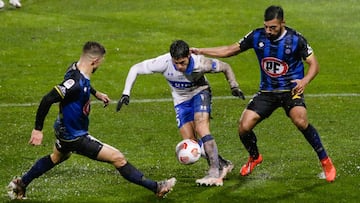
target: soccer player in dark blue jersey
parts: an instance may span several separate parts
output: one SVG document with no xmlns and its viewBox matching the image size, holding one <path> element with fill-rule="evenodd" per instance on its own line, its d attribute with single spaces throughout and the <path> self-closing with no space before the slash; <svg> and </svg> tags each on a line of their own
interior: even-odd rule
<svg viewBox="0 0 360 203">
<path fill-rule="evenodd" d="M 318 132 L 309 122 L 307 118 L 307 112 L 303 94 L 306 87 L 315 77 L 319 70 L 318 62 L 314 54 L 312 49 L 303 36 L 299 33 L 285 25 L 284 14 L 283 9 L 279 6 L 271 6 L 266 9 L 264 16 L 264 27 L 253 30 L 244 37 L 239 42 L 226 46 L 208 48 L 191 48 L 192 53 L 208 55 L 214 57 L 228 57 L 236 55 L 249 49 L 254 49 L 258 60 L 261 74 L 260 89 L 254 97 L 249 102 L 240 119 L 238 128 L 240 140 L 243 144 L 250 155 L 247 163 L 243 165 L 240 171 L 241 175 L 245 176 L 250 174 L 256 165 L 262 163 L 262 155 L 258 152 L 257 141 L 253 128 L 264 119 L 268 118 L 278 107 L 282 107 L 295 126 L 299 129 L 317 154 L 322 166 L 327 181 L 331 182 L 335 180 L 336 174 L 336 170 L 322 143 Z M 305 75 L 303 60 L 308 64 L 308 70 Z"/>
<path fill-rule="evenodd" d="M 117 149 L 96 139 L 90 135 L 88 131 L 89 121 L 88 117 L 90 112 L 90 94 L 103 102 L 106 107 L 110 101 L 109 97 L 105 94 L 95 90 L 90 83 L 90 76 L 100 67 L 105 55 L 105 48 L 97 42 L 86 42 L 83 48 L 82 54 L 78 62 L 71 64 L 66 73 L 62 82 L 54 87 L 50 92 L 43 97 L 38 108 L 36 116 L 35 126 L 32 132 L 29 144 L 38 145 L 42 144 L 43 134 L 42 130 L 45 118 L 52 104 L 59 102 L 59 113 L 55 122 L 54 127 L 56 139 L 55 146 L 52 153 L 39 159 L 21 178 L 16 178 L 9 183 L 8 188 L 8 193 L 11 199 L 24 199 L 27 186 L 35 179 L 70 157 L 73 152 L 87 157 L 91 159 L 112 164 L 124 178 L 131 182 L 142 186 L 154 192 L 157 196 L 162 197 L 171 191 L 176 182 L 175 178 L 157 182 L 146 178 L 143 173 L 128 162 L 123 154 Z"/>
</svg>

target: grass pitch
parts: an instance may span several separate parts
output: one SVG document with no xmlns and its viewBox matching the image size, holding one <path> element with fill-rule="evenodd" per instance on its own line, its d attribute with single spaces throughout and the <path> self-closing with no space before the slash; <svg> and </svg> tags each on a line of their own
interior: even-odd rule
<svg viewBox="0 0 360 203">
<path fill-rule="evenodd" d="M 204 159 L 191 166 L 180 165 L 175 158 L 175 146 L 180 140 L 175 121 L 175 115 L 166 82 L 160 75 L 140 76 L 133 89 L 130 105 L 115 113 L 115 103 L 104 109 L 98 102 L 93 104 L 91 118 L 90 131 L 93 136 L 120 149 L 130 161 L 149 177 L 158 180 L 174 176 L 179 180 L 173 191 L 166 199 L 159 200 L 150 192 L 123 179 L 112 166 L 75 155 L 70 159 L 32 182 L 27 191 L 28 202 L 358 202 L 360 183 L 359 118 L 360 100 L 359 65 L 360 61 L 358 56 L 360 25 L 358 21 L 360 6 L 356 0 L 282 1 L 272 2 L 283 6 L 287 25 L 296 29 L 305 35 L 315 51 L 321 67 L 319 75 L 306 89 L 306 99 L 310 122 L 318 129 L 323 142 L 337 169 L 337 180 L 330 184 L 318 178 L 321 168 L 315 154 L 281 109 L 255 128 L 258 138 L 259 149 L 265 160 L 249 177 L 241 177 L 238 172 L 242 164 L 246 162 L 248 156 L 237 136 L 237 121 L 250 96 L 257 91 L 259 75 L 255 55 L 250 51 L 235 57 L 225 59 L 233 68 L 243 91 L 247 96 L 246 102 L 230 97 L 230 91 L 222 74 L 208 75 L 214 94 L 213 108 L 212 133 L 215 137 L 221 154 L 236 165 L 222 187 L 197 187 L 194 180 L 203 176 L 207 168 Z M 68 65 L 78 59 L 84 41 L 95 40 L 103 43 L 107 49 L 106 62 L 92 78 L 93 86 L 106 93 L 115 101 L 120 97 L 128 70 L 132 64 L 167 52 L 171 42 L 176 39 L 183 39 L 193 46 L 201 47 L 222 45 L 234 43 L 251 30 L 263 24 L 263 11 L 270 3 L 258 0 L 249 2 L 242 0 L 216 1 L 212 0 L 194 1 L 141 0 L 137 1 L 84 0 L 68 1 L 22 0 L 22 9 L 14 9 L 8 6 L 0 11 L 0 45 L 0 139 L 2 148 L 0 159 L 0 183 L 4 188 L 0 201 L 7 202 L 6 186 L 13 177 L 21 175 L 39 158 L 51 152 L 54 140 L 52 125 L 57 112 L 57 105 L 52 107 L 45 123 L 43 145 L 38 147 L 27 145 L 34 122 L 37 106 L 42 96 L 61 80 Z"/>
</svg>

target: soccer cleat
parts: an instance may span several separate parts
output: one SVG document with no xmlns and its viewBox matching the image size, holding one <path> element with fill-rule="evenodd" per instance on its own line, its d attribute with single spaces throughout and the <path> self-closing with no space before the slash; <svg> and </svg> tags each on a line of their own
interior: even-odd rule
<svg viewBox="0 0 360 203">
<path fill-rule="evenodd" d="M 9 3 L 13 6 L 17 8 L 21 8 L 21 5 L 20 0 L 9 0 Z"/>
<path fill-rule="evenodd" d="M 157 187 L 156 197 L 157 196 L 161 198 L 165 198 L 168 193 L 172 191 L 174 186 L 176 182 L 176 179 L 174 178 L 172 178 L 170 179 L 157 182 L 158 186 Z"/>
<path fill-rule="evenodd" d="M 26 194 L 26 188 L 23 183 L 21 179 L 22 178 L 14 178 L 9 184 L 7 188 L 8 190 L 8 196 L 9 196 L 11 200 L 17 199 L 21 200 L 22 199 L 26 199 L 25 192 Z"/>
<path fill-rule="evenodd" d="M 223 168 L 220 170 L 219 169 L 220 173 L 220 178 L 223 179 L 225 178 L 227 174 L 231 172 L 234 167 L 234 166 L 231 161 L 229 161 L 227 160 L 225 165 L 221 167 Z"/>
<path fill-rule="evenodd" d="M 206 175 L 206 176 L 200 179 L 197 179 L 196 181 L 197 185 L 202 186 L 200 185 L 211 186 L 221 186 L 223 185 L 223 181 L 222 178 L 218 177 L 214 177 L 209 175 Z"/>
<path fill-rule="evenodd" d="M 241 167 L 240 173 L 242 176 L 246 176 L 250 174 L 253 170 L 255 167 L 256 166 L 262 162 L 263 160 L 262 156 L 263 155 L 259 154 L 258 158 L 254 160 L 254 158 L 250 156 L 247 163 Z"/>
<path fill-rule="evenodd" d="M 321 164 L 327 181 L 329 182 L 333 182 L 335 180 L 336 174 L 336 170 L 330 158 L 328 157 L 326 158 L 322 160 L 321 159 Z"/>
</svg>

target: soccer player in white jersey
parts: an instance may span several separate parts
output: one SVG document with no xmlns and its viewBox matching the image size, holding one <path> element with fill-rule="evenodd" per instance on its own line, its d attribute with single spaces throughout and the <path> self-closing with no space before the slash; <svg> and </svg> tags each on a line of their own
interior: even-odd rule
<svg viewBox="0 0 360 203">
<path fill-rule="evenodd" d="M 201 55 L 190 55 L 189 46 L 184 40 L 175 40 L 170 47 L 170 52 L 157 57 L 145 60 L 132 66 L 127 76 L 125 86 L 121 98 L 118 102 L 117 111 L 121 110 L 122 104 L 129 105 L 130 93 L 136 79 L 137 75 L 158 73 L 163 75 L 166 79 L 170 87 L 173 99 L 176 115 L 177 124 L 181 135 L 183 139 L 192 139 L 201 141 L 204 145 L 204 149 L 209 166 L 208 174 L 204 177 L 196 180 L 197 185 L 216 186 L 222 186 L 224 177 L 233 169 L 233 164 L 229 161 L 222 158 L 218 153 L 217 145 L 214 138 L 211 134 L 210 129 L 211 97 L 210 87 L 208 81 L 204 75 L 206 73 L 224 73 L 231 89 L 232 95 L 244 99 L 244 95 L 240 89 L 230 65 L 217 59 L 208 58 Z"/>
</svg>

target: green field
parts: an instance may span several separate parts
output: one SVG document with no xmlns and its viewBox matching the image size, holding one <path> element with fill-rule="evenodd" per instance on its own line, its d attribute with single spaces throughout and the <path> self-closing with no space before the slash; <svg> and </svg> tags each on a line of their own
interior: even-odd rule
<svg viewBox="0 0 360 203">
<path fill-rule="evenodd" d="M 121 150 L 131 163 L 143 171 L 148 177 L 159 180 L 174 176 L 178 181 L 173 191 L 164 199 L 158 199 L 149 191 L 126 181 L 111 165 L 93 161 L 77 155 L 35 180 L 29 185 L 25 202 L 226 202 L 359 202 L 360 174 L 360 115 L 360 82 L 359 63 L 360 3 L 355 0 L 307 0 L 303 1 L 289 0 L 276 0 L 271 3 L 283 6 L 287 25 L 298 30 L 307 38 L 315 52 L 320 64 L 320 72 L 316 79 L 307 87 L 305 96 L 309 112 L 309 120 L 319 130 L 323 143 L 337 168 L 337 180 L 330 184 L 316 176 L 322 171 L 316 154 L 281 109 L 255 128 L 259 147 L 264 159 L 263 163 L 248 177 L 241 177 L 238 172 L 249 156 L 237 137 L 237 122 L 242 111 L 253 94 L 258 90 L 259 72 L 256 57 L 252 51 L 230 58 L 222 59 L 231 65 L 246 96 L 246 101 L 231 97 L 229 88 L 222 74 L 208 75 L 214 95 L 211 129 L 222 155 L 234 163 L 235 167 L 222 187 L 197 187 L 194 180 L 203 176 L 207 169 L 206 161 L 202 160 L 191 166 L 180 165 L 175 158 L 175 146 L 181 139 L 177 129 L 169 88 L 161 75 L 139 76 L 133 89 L 130 104 L 116 114 L 115 103 L 120 97 L 127 73 L 132 64 L 165 53 L 173 40 L 182 39 L 196 47 L 216 46 L 234 43 L 254 28 L 263 26 L 263 10 L 271 4 L 267 1 L 255 0 L 251 1 L 239 0 L 218 1 L 212 0 L 195 1 L 187 0 L 125 0 L 119 1 L 71 0 L 23 0 L 21 9 L 12 8 L 8 5 L 0 11 L 0 115 L 0 182 L 3 187 L 0 198 L 0 202 L 7 202 L 6 186 L 13 177 L 22 175 L 39 158 L 51 152 L 54 140 L 52 127 L 57 111 L 57 105 L 53 105 L 45 122 L 43 145 L 36 147 L 27 145 L 33 126 L 38 103 L 53 86 L 61 81 L 68 65 L 79 58 L 82 46 L 88 40 L 100 41 L 107 49 L 106 61 L 92 78 L 92 85 L 112 98 L 113 102 L 107 109 L 97 102 L 93 102 L 91 118 L 90 133 L 97 138 Z"/>
</svg>

